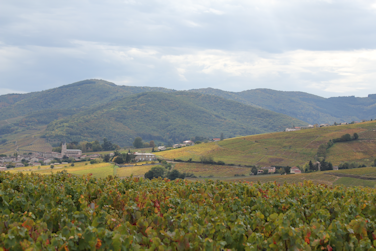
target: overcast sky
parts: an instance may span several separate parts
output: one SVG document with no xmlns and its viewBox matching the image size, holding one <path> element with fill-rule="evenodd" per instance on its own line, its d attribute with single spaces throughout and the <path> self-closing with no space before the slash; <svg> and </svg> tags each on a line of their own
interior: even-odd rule
<svg viewBox="0 0 376 251">
<path fill-rule="evenodd" d="M 336 96 L 366 96 L 371 93 L 376 93 L 376 0 L 316 0 L 279 0 L 275 1 L 259 0 L 203 0 L 197 1 L 175 0 L 62 0 L 58 1 L 44 0 L 0 0 L 0 94 L 37 91 L 44 90 L 86 79 L 96 78 L 108 80 L 120 85 L 167 87 L 179 90 L 210 87 L 231 91 L 239 91 L 258 88 L 266 88 L 288 91 L 303 91 L 325 97 Z"/>
</svg>

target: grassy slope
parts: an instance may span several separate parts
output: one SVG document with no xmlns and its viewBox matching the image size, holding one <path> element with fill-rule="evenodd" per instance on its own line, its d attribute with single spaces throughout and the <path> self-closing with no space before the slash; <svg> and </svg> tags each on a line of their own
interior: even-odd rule
<svg viewBox="0 0 376 251">
<path fill-rule="evenodd" d="M 162 152 L 158 152 L 157 155 L 169 159 L 180 159 L 187 160 L 191 158 L 194 160 L 199 160 L 201 156 L 212 156 L 216 161 L 221 160 L 227 163 L 265 166 L 272 165 L 304 165 L 308 160 L 313 160 L 319 146 L 330 139 L 337 138 L 347 133 L 352 134 L 356 132 L 359 134 L 359 140 L 350 142 L 341 143 L 337 143 L 327 151 L 327 160 L 336 165 L 346 161 L 353 161 L 362 164 L 371 165 L 376 155 L 376 122 L 366 122 L 352 125 L 330 127 L 304 130 L 293 132 L 284 132 L 264 134 L 233 138 L 222 141 L 203 144 Z"/>
</svg>

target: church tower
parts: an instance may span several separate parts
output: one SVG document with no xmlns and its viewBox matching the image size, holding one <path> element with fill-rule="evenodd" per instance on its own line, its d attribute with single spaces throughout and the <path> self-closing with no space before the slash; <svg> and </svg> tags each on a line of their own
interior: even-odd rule
<svg viewBox="0 0 376 251">
<path fill-rule="evenodd" d="M 63 144 L 62 142 L 61 155 L 61 157 L 65 157 L 63 156 L 66 155 L 67 147 L 66 146 L 66 142 L 65 140 Z"/>
</svg>

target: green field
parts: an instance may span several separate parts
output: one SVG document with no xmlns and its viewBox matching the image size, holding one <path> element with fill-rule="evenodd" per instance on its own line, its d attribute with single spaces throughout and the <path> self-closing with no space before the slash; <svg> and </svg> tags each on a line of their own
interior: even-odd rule
<svg viewBox="0 0 376 251">
<path fill-rule="evenodd" d="M 338 165 L 343 162 L 356 162 L 370 166 L 376 156 L 376 121 L 349 125 L 310 129 L 292 132 L 283 132 L 263 134 L 227 139 L 218 142 L 204 143 L 198 145 L 162 152 L 155 153 L 162 158 L 171 159 L 193 160 L 199 161 L 201 156 L 212 156 L 215 161 L 223 161 L 227 164 L 235 164 L 265 166 L 275 165 L 284 166 L 294 166 L 298 165 L 302 166 L 310 160 L 314 160 L 318 148 L 321 144 L 325 144 L 331 139 L 338 138 L 347 133 L 352 135 L 356 132 L 359 136 L 359 139 L 355 141 L 335 143 L 327 152 L 327 156 L 326 160 L 332 162 L 333 165 Z"/>
</svg>

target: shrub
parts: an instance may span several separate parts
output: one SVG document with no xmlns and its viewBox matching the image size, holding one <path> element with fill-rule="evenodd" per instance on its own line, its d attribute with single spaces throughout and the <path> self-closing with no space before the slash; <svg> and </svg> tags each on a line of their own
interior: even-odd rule
<svg viewBox="0 0 376 251">
<path fill-rule="evenodd" d="M 164 177 L 165 169 L 163 166 L 154 166 L 156 167 L 152 167 L 149 171 L 145 173 L 144 177 L 151 180 L 151 179 L 160 177 Z"/>
<path fill-rule="evenodd" d="M 167 174 L 167 178 L 171 180 L 174 180 L 178 178 L 183 179 L 184 179 L 186 175 L 184 173 L 180 173 L 179 171 L 175 169 L 175 170 L 172 171 Z"/>
</svg>

